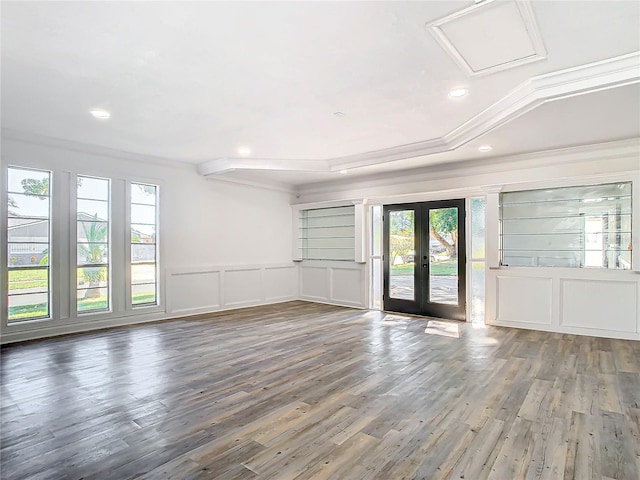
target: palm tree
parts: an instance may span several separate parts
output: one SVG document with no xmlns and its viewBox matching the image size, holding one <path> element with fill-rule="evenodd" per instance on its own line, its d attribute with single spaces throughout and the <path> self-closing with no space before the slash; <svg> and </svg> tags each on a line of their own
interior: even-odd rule
<svg viewBox="0 0 640 480">
<path fill-rule="evenodd" d="M 78 243 L 78 252 L 85 260 L 85 264 L 102 264 L 106 246 L 105 243 L 108 231 L 107 224 L 99 220 L 96 213 L 89 221 L 83 221 L 81 224 L 87 243 Z M 106 273 L 106 267 L 84 267 L 82 270 L 84 279 L 89 282 L 89 288 L 85 293 L 84 298 L 91 298 L 100 297 L 100 289 L 94 288 L 99 286 L 101 280 L 104 280 Z"/>
</svg>

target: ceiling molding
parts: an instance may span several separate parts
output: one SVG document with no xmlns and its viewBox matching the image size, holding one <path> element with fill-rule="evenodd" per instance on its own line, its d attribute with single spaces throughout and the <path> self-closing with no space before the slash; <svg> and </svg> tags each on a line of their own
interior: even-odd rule
<svg viewBox="0 0 640 480">
<path fill-rule="evenodd" d="M 512 169 L 544 167 L 551 165 L 565 165 L 603 159 L 614 160 L 626 158 L 637 159 L 640 154 L 640 138 L 631 139 L 581 146 L 562 148 L 529 153 L 488 158 L 479 163 L 477 159 L 473 160 L 464 160 L 452 163 L 445 163 L 405 170 L 395 174 L 383 173 L 378 173 L 350 180 L 310 183 L 299 187 L 298 192 L 305 195 L 334 192 L 342 186 L 352 189 L 360 187 L 364 188 L 434 180 L 458 176 L 470 175 L 478 172 L 486 173 L 488 168 L 501 169 L 507 168 Z"/>
<path fill-rule="evenodd" d="M 235 158 L 222 158 L 205 162 L 197 165 L 198 172 L 205 176 L 214 175 L 219 175 L 236 170 L 257 170 L 294 171 L 317 172 L 330 172 L 329 163 L 325 160 L 305 160 L 283 159 Z"/>
<path fill-rule="evenodd" d="M 243 158 L 226 158 L 213 160 L 199 164 L 198 169 L 202 175 L 217 175 L 233 170 L 260 170 L 314 172 L 333 172 L 385 163 L 454 150 L 540 106 L 544 103 L 574 96 L 597 92 L 606 89 L 615 88 L 640 82 L 640 51 L 597 62 L 533 77 L 524 82 L 486 109 L 441 137 L 364 153 L 324 160 L 249 159 Z"/>
<path fill-rule="evenodd" d="M 256 188 L 276 191 L 286 193 L 293 195 L 297 193 L 290 185 L 278 182 L 260 179 L 255 181 L 253 180 L 221 175 L 215 176 L 209 176 L 205 179 L 208 181 L 230 183 Z"/>
<path fill-rule="evenodd" d="M 24 143 L 43 146 L 93 155 L 139 162 L 176 168 L 181 168 L 193 170 L 194 166 L 192 163 L 183 162 L 179 160 L 140 154 L 105 147 L 35 134 L 23 132 L 11 129 L 2 128 L 1 133 L 2 140 L 9 140 Z"/>
</svg>

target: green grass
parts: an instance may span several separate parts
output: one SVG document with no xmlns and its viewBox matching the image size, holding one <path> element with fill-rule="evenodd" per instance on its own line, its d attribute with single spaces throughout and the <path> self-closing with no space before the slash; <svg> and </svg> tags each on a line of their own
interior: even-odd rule
<svg viewBox="0 0 640 480">
<path fill-rule="evenodd" d="M 47 303 L 9 307 L 8 317 L 10 321 L 43 317 L 47 316 Z M 106 296 L 95 298 L 81 299 L 78 303 L 77 307 L 79 312 L 86 312 L 94 310 L 101 310 L 106 309 L 108 305 Z M 155 293 L 139 293 L 133 295 L 132 300 L 133 306 L 155 301 Z"/>
<path fill-rule="evenodd" d="M 8 317 L 9 321 L 14 320 L 44 317 L 47 316 L 47 303 L 42 303 L 38 304 L 27 305 L 21 306 L 9 307 L 8 312 Z"/>
<path fill-rule="evenodd" d="M 432 262 L 430 273 L 433 276 L 453 276 L 457 275 L 457 260 L 444 260 L 440 261 Z M 414 271 L 414 264 L 407 264 L 395 265 L 391 267 L 391 275 L 411 275 Z"/>
<path fill-rule="evenodd" d="M 26 270 L 14 270 L 9 272 L 8 279 L 8 287 L 10 291 L 25 289 L 46 289 L 48 282 L 48 273 L 46 269 L 32 269 Z"/>
</svg>

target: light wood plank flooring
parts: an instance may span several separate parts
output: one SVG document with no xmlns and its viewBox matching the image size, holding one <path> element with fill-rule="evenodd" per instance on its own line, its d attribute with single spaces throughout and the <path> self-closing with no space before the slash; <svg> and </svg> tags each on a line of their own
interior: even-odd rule
<svg viewBox="0 0 640 480">
<path fill-rule="evenodd" d="M 604 479 L 640 479 L 640 342 L 613 340 L 442 322 L 301 302 L 288 303 L 215 314 L 206 319 L 186 319 L 58 338 L 12 346 L 2 349 L 1 479 L 333 479 Z"/>
</svg>

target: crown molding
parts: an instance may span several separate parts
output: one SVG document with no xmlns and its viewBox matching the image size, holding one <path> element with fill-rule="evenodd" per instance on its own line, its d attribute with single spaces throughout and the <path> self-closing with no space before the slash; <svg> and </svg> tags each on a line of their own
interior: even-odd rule
<svg viewBox="0 0 640 480">
<path fill-rule="evenodd" d="M 631 84 L 640 83 L 640 52 L 633 52 L 624 55 L 584 65 L 532 77 L 509 92 L 502 98 L 478 114 L 441 137 L 364 153 L 323 160 L 303 160 L 224 158 L 204 162 L 197 167 L 202 175 L 215 175 L 234 170 L 282 170 L 308 172 L 334 172 L 345 169 L 352 169 L 445 152 L 454 150 L 525 114 L 547 102 L 624 86 Z"/>
<path fill-rule="evenodd" d="M 228 183 L 250 187 L 281 192 L 293 195 L 297 193 L 291 185 L 273 181 L 267 181 L 262 179 L 254 181 L 253 180 L 222 175 L 215 175 L 206 177 L 207 181 Z"/>
<path fill-rule="evenodd" d="M 298 193 L 306 195 L 313 194 L 331 193 L 343 187 L 354 188 L 364 188 L 436 180 L 457 176 L 473 175 L 479 173 L 485 173 L 489 170 L 503 169 L 507 168 L 512 169 L 544 167 L 551 165 L 568 165 L 574 163 L 605 159 L 614 160 L 626 158 L 637 159 L 640 155 L 640 138 L 634 138 L 625 140 L 520 154 L 488 158 L 479 163 L 477 159 L 466 160 L 450 163 L 442 163 L 425 167 L 409 169 L 392 174 L 386 173 L 379 173 L 350 180 L 310 183 L 299 187 Z"/>
<path fill-rule="evenodd" d="M 211 160 L 197 165 L 198 172 L 205 176 L 214 175 L 219 175 L 236 170 L 261 170 L 318 172 L 330 172 L 329 163 L 325 160 L 305 160 L 283 159 L 235 158 L 222 158 Z"/>
<path fill-rule="evenodd" d="M 195 165 L 190 163 L 172 159 L 148 155 L 134 153 L 97 145 L 89 144 L 24 132 L 6 128 L 2 128 L 1 133 L 2 139 L 40 146 L 44 146 L 59 149 L 100 156 L 164 166 L 175 168 L 194 169 Z"/>
</svg>

